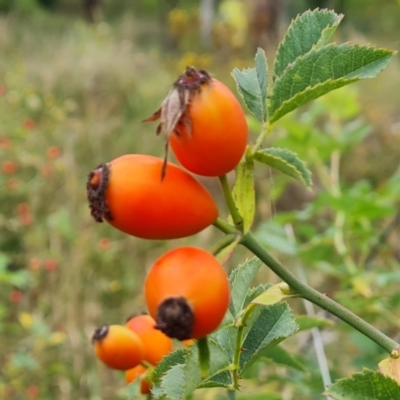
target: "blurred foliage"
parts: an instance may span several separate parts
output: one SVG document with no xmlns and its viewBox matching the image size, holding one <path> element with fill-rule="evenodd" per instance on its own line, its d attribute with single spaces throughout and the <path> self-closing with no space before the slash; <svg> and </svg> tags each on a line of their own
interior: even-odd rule
<svg viewBox="0 0 400 400">
<path fill-rule="evenodd" d="M 78 400 L 128 398 L 123 376 L 99 365 L 93 357 L 90 339 L 94 327 L 102 323 L 122 323 L 128 315 L 143 309 L 143 300 L 139 294 L 146 268 L 165 249 L 166 243 L 134 240 L 105 225 L 98 225 L 90 218 L 85 197 L 85 177 L 95 166 L 127 152 L 137 151 L 159 155 L 163 153 L 163 142 L 156 138 L 152 127 L 139 122 L 155 109 L 178 72 L 188 63 L 209 69 L 233 87 L 229 74 L 233 66 L 240 68 L 250 63 L 244 21 L 232 7 L 241 7 L 233 2 L 219 1 L 214 27 L 214 47 L 206 52 L 199 42 L 197 1 L 169 1 L 161 9 L 158 0 L 103 2 L 105 22 L 89 26 L 81 20 L 81 2 L 60 0 L 53 15 L 43 12 L 34 0 L 0 0 L 0 10 L 12 12 L 0 20 L 0 399 Z M 400 101 L 396 89 L 399 79 L 396 65 L 390 78 L 380 78 L 359 88 L 361 95 L 353 88 L 337 91 L 284 119 L 270 140 L 273 145 L 289 147 L 309 162 L 316 178 L 314 192 L 304 191 L 287 178 L 258 171 L 258 237 L 293 269 L 303 270 L 310 282 L 395 337 L 399 329 L 399 239 L 398 202 L 400 191 L 398 172 L 400 129 L 396 106 Z M 270 398 L 260 390 L 281 393 L 284 386 L 286 399 L 318 399 L 322 384 L 309 333 L 303 332 L 288 340 L 287 348 L 303 355 L 299 359 L 306 369 L 285 368 L 266 360 L 250 369 L 242 390 L 242 398 Z M 378 39 L 395 38 L 388 46 L 399 44 L 397 23 L 400 7 L 397 1 L 347 0 L 346 6 L 347 35 L 373 34 Z M 344 375 L 354 368 L 373 367 L 383 355 L 377 347 L 341 324 L 342 332 L 325 327 L 324 338 L 333 378 Z M 214 239 L 210 229 L 195 238 L 197 245 L 205 247 Z M 176 53 L 165 54 L 162 39 L 169 32 Z M 290 14 L 306 9 L 305 1 L 294 2 Z M 219 191 L 217 182 L 207 179 L 206 183 L 218 199 Z M 225 392 L 209 390 L 210 398 L 225 398 Z M 250 126 L 258 132 L 258 123 L 249 119 Z M 166 22 L 165 30 L 159 23 L 160 15 Z M 193 243 L 193 238 L 173 243 Z"/>
</svg>

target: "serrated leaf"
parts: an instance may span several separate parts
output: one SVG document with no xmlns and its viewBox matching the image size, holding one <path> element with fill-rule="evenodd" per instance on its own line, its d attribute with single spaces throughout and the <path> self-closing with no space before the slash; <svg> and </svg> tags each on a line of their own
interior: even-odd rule
<svg viewBox="0 0 400 400">
<path fill-rule="evenodd" d="M 185 364 L 178 364 L 173 366 L 162 376 L 161 381 L 159 385 L 152 388 L 152 394 L 154 399 L 162 399 L 164 396 L 169 399 L 181 400 L 185 399 L 185 390 L 186 384 L 184 368 Z"/>
<path fill-rule="evenodd" d="M 162 376 L 171 368 L 175 365 L 184 364 L 188 350 L 186 349 L 179 349 L 171 353 L 170 353 L 162 359 L 154 370 L 152 375 L 152 379 L 155 384 L 161 381 Z"/>
<path fill-rule="evenodd" d="M 264 122 L 267 118 L 267 107 L 266 103 L 267 95 L 267 83 L 268 79 L 267 74 L 267 63 L 265 53 L 260 47 L 257 51 L 255 58 L 255 68 L 240 70 L 236 68 L 232 71 L 232 75 L 236 82 L 238 91 L 242 97 L 248 109 L 259 121 Z"/>
<path fill-rule="evenodd" d="M 214 386 L 218 379 L 213 377 L 219 375 L 226 370 L 230 363 L 228 355 L 225 349 L 213 339 L 209 338 L 208 341 L 210 353 L 210 361 L 209 376 L 204 382 L 201 376 L 199 365 L 199 360 L 198 349 L 196 345 L 192 345 L 187 349 L 181 349 L 164 358 L 159 364 L 155 370 L 152 376 L 154 383 L 154 387 L 152 391 L 154 397 L 158 399 L 164 396 L 173 399 L 184 399 L 198 387 L 203 387 L 209 379 L 214 379 Z"/>
<path fill-rule="evenodd" d="M 254 219 L 255 211 L 255 200 L 254 177 L 254 164 L 253 159 L 247 158 L 239 164 L 236 169 L 236 178 L 232 193 L 239 212 L 243 219 L 243 229 L 244 233 L 247 233 L 251 227 Z"/>
<path fill-rule="evenodd" d="M 330 396 L 336 400 L 400 400 L 400 385 L 392 379 L 380 373 L 381 372 L 365 369 L 360 373 L 356 373 L 350 378 L 341 379 L 332 384 L 324 394 Z"/>
<path fill-rule="evenodd" d="M 302 331 L 311 329 L 316 328 L 321 328 L 330 327 L 334 326 L 334 322 L 331 320 L 319 317 L 310 316 L 304 315 L 300 315 L 295 317 L 297 323 L 299 327 L 298 331 Z"/>
<path fill-rule="evenodd" d="M 231 302 L 229 308 L 232 315 L 235 316 L 242 310 L 250 285 L 259 269 L 261 267 L 262 263 L 258 258 L 254 257 L 251 259 L 246 261 L 231 272 L 230 276 L 231 294 Z"/>
<path fill-rule="evenodd" d="M 277 50 L 274 66 L 274 80 L 282 74 L 286 68 L 300 56 L 304 55 L 314 48 L 326 45 L 340 23 L 343 17 L 330 10 L 309 10 L 298 16 L 290 25 L 284 37 Z"/>
<path fill-rule="evenodd" d="M 272 286 L 271 282 L 266 284 L 261 284 L 256 287 L 254 287 L 250 288 L 247 294 L 245 302 L 243 308 L 247 307 L 247 305 L 251 303 L 253 300 L 264 292 Z"/>
<path fill-rule="evenodd" d="M 287 367 L 301 371 L 306 371 L 305 365 L 297 358 L 283 348 L 283 347 L 279 345 L 270 349 L 265 353 L 264 357 L 265 357 L 273 361 L 274 364 L 278 364 Z"/>
<path fill-rule="evenodd" d="M 265 291 L 250 302 L 250 303 L 265 306 L 275 304 L 287 298 L 294 297 L 293 293 L 290 293 L 290 289 L 287 284 L 283 283 L 279 283 L 270 287 Z"/>
<path fill-rule="evenodd" d="M 243 372 L 261 357 L 265 355 L 269 349 L 275 346 L 289 336 L 296 332 L 297 326 L 292 313 L 290 309 L 286 303 L 280 303 L 265 307 L 260 307 L 261 311 L 254 323 L 249 330 L 242 345 L 243 350 L 241 354 L 239 372 Z"/>
<path fill-rule="evenodd" d="M 276 79 L 273 92 L 270 99 L 270 122 L 275 122 L 289 112 L 300 106 L 329 92 L 361 79 L 375 77 L 381 70 L 385 68 L 393 56 L 394 52 L 384 49 L 377 49 L 367 46 L 351 46 L 347 44 L 338 45 L 330 44 L 299 57 Z"/>
<path fill-rule="evenodd" d="M 398 383 L 400 383 L 400 358 L 395 359 L 395 358 L 388 357 L 380 362 L 378 365 L 379 369 L 380 372 L 386 376 L 393 379 L 394 380 Z"/>
<path fill-rule="evenodd" d="M 202 383 L 197 387 L 200 388 L 205 388 L 222 387 L 227 388 L 232 387 L 233 382 L 232 381 L 232 377 L 230 372 L 228 371 L 224 371 L 212 377 L 208 380 Z"/>
<path fill-rule="evenodd" d="M 268 148 L 257 151 L 254 155 L 255 160 L 267 165 L 284 173 L 299 181 L 307 187 L 311 187 L 312 185 L 311 173 L 302 160 L 298 158 L 297 154 L 289 150 L 281 148 Z"/>
</svg>

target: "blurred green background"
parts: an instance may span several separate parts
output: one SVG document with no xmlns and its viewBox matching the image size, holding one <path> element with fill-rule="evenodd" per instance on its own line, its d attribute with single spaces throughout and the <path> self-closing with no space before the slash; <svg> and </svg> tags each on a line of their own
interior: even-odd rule
<svg viewBox="0 0 400 400">
<path fill-rule="evenodd" d="M 297 1 L 215 0 L 214 12 L 208 20 L 206 1 L 184 0 L 87 1 L 69 0 L 0 0 L 0 399 L 83 400 L 129 398 L 122 374 L 107 369 L 96 360 L 89 340 L 95 327 L 103 323 L 123 323 L 128 315 L 145 310 L 141 289 L 146 269 L 164 250 L 188 242 L 207 248 L 219 234 L 210 228 L 192 238 L 168 242 L 146 241 L 124 235 L 105 224 L 96 224 L 89 215 L 85 191 L 86 175 L 99 164 L 131 151 L 163 156 L 164 140 L 155 136 L 155 125 L 140 122 L 156 110 L 177 75 L 189 64 L 205 68 L 233 89 L 232 68 L 250 66 L 257 46 L 265 47 L 272 70 L 275 49 L 291 19 L 298 13 L 317 6 L 330 6 L 346 15 L 334 40 L 383 46 L 395 50 L 400 48 L 400 2 L 395 0 Z M 400 191 L 399 172 L 400 140 L 400 73 L 398 55 L 390 67 L 377 78 L 331 94 L 284 119 L 269 140 L 270 144 L 289 147 L 305 159 L 314 172 L 315 188 L 311 193 L 288 179 L 264 169 L 257 170 L 258 208 L 257 236 L 288 265 L 305 274 L 312 284 L 345 304 L 395 338 L 399 330 L 400 235 L 398 210 Z M 258 364 L 243 385 L 244 399 L 269 387 L 277 395 L 271 399 L 320 399 L 323 386 L 308 332 L 290 339 L 287 347 L 302 356 L 305 369 L 285 369 L 266 362 Z M 324 330 L 325 349 L 333 378 L 344 376 L 364 365 L 373 368 L 383 356 L 379 348 L 335 321 L 335 327 Z M 226 214 L 217 180 L 201 179 L 221 205 L 222 217 Z M 201 391 L 196 398 L 225 398 L 224 391 Z M 247 255 L 242 249 L 227 264 L 229 270 Z M 276 277 L 264 271 L 259 280 L 276 282 Z M 253 139 L 259 128 L 249 117 Z M 291 304 L 300 313 L 304 313 L 300 301 Z M 334 195 L 334 189 L 340 186 L 340 196 Z"/>
</svg>

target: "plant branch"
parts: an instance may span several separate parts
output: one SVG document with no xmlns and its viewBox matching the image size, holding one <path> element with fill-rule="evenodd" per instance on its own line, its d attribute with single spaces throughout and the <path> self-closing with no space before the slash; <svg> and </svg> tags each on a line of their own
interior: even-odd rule
<svg viewBox="0 0 400 400">
<path fill-rule="evenodd" d="M 234 224 L 238 230 L 242 231 L 243 229 L 243 219 L 239 212 L 234 200 L 231 189 L 229 185 L 228 180 L 226 175 L 223 175 L 219 177 L 219 178 L 225 199 Z"/>
<path fill-rule="evenodd" d="M 234 388 L 237 390 L 239 389 L 239 377 L 238 372 L 240 364 L 240 357 L 242 350 L 242 345 L 244 328 L 246 327 L 246 323 L 256 305 L 254 304 L 249 304 L 245 310 L 242 316 L 239 320 L 235 325 L 237 327 L 236 340 L 233 360 L 232 379 Z"/>
<path fill-rule="evenodd" d="M 237 234 L 233 233 L 230 233 L 225 235 L 220 239 L 213 245 L 207 250 L 215 256 L 216 256 L 224 249 L 237 239 Z"/>
<path fill-rule="evenodd" d="M 334 315 L 354 328 L 369 338 L 389 353 L 400 346 L 399 344 L 350 311 L 327 296 L 319 292 L 301 281 L 277 260 L 263 247 L 256 240 L 251 233 L 247 233 L 242 237 L 241 244 L 250 250 L 262 261 L 277 275 L 287 283 L 293 291 L 303 298 L 311 302 Z"/>
<path fill-rule="evenodd" d="M 253 154 L 258 151 L 261 147 L 263 142 L 272 130 L 273 128 L 273 124 L 269 124 L 263 123 L 262 129 L 261 132 L 258 137 L 255 144 L 253 146 L 251 152 Z"/>
<path fill-rule="evenodd" d="M 214 226 L 223 232 L 227 234 L 233 234 L 238 233 L 238 232 L 235 227 L 221 219 L 222 218 L 217 218 L 217 219 L 213 224 Z"/>
</svg>

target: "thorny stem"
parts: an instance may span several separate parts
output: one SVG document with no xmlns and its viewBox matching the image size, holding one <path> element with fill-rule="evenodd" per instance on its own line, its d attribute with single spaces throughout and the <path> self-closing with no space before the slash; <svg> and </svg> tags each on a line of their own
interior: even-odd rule
<svg viewBox="0 0 400 400">
<path fill-rule="evenodd" d="M 354 328 L 369 338 L 389 353 L 400 346 L 399 344 L 350 311 L 327 296 L 319 292 L 313 288 L 302 282 L 269 253 L 265 248 L 260 245 L 251 233 L 246 233 L 241 240 L 241 244 L 250 250 L 262 261 L 277 275 L 282 279 L 290 286 L 292 291 L 301 297 L 311 302 L 334 315 Z"/>
<path fill-rule="evenodd" d="M 226 175 L 223 175 L 219 177 L 219 178 L 225 199 L 231 215 L 233 221 L 236 228 L 241 231 L 243 230 L 243 219 L 238 210 L 232 195 L 232 192 L 229 185 L 228 180 Z"/>
<path fill-rule="evenodd" d="M 237 390 L 239 389 L 239 377 L 238 372 L 240 360 L 240 356 L 242 351 L 242 346 L 243 334 L 246 323 L 256 305 L 251 303 L 245 310 L 244 314 L 236 324 L 237 328 L 236 339 L 233 361 L 232 370 L 231 374 L 232 374 L 233 387 Z"/>
</svg>

